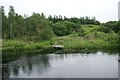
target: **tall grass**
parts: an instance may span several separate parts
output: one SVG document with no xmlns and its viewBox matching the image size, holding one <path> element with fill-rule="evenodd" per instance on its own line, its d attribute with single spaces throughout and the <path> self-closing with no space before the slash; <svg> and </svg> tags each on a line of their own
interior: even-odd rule
<svg viewBox="0 0 120 80">
<path fill-rule="evenodd" d="M 40 42 L 32 43 L 34 42 L 27 42 L 15 40 L 4 40 L 3 42 L 3 46 L 2 51 L 21 51 L 34 50 L 42 49 L 46 47 L 51 47 L 52 43 L 53 44 L 52 40 L 51 40 Z"/>
<path fill-rule="evenodd" d="M 116 49 L 120 46 L 116 43 L 113 43 L 113 44 L 109 42 L 104 40 L 105 39 L 96 39 L 90 40 L 79 37 L 67 37 L 69 38 L 65 38 L 64 41 L 63 45 L 64 45 L 66 49 Z"/>
</svg>

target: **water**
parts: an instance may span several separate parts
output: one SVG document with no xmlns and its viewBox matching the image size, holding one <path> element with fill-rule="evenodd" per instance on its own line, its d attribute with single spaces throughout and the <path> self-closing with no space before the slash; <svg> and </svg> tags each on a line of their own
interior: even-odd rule
<svg viewBox="0 0 120 80">
<path fill-rule="evenodd" d="M 100 52 L 95 52 L 97 53 L 92 54 L 94 53 L 89 54 L 83 53 L 65 54 L 50 54 L 29 56 L 27 55 L 20 57 L 17 59 L 4 64 L 3 65 L 3 77 L 6 78 L 118 78 L 118 57 L 116 54 L 112 54 Z"/>
</svg>

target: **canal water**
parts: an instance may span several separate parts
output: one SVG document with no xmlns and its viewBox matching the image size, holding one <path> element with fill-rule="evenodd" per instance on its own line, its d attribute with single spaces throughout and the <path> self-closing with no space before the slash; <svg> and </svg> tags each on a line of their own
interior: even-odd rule
<svg viewBox="0 0 120 80">
<path fill-rule="evenodd" d="M 112 54 L 104 52 L 99 51 L 95 53 L 80 53 L 58 54 L 53 54 L 55 53 L 49 54 L 40 54 L 29 56 L 31 55 L 25 55 L 18 58 L 14 60 L 10 61 L 6 63 L 3 63 L 3 78 L 118 78 L 118 55 L 116 54 Z"/>
</svg>

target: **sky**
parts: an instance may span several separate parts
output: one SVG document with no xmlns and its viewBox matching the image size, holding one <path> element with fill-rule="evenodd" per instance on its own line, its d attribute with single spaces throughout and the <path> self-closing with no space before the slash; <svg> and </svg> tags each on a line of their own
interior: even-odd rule
<svg viewBox="0 0 120 80">
<path fill-rule="evenodd" d="M 31 16 L 33 12 L 39 13 L 43 13 L 42 12 L 46 15 L 47 18 L 50 15 L 54 16 L 54 14 L 56 15 L 60 15 L 68 17 L 68 18 L 72 17 L 76 17 L 80 18 L 78 17 L 88 16 L 93 17 L 95 16 L 97 20 L 99 20 L 101 22 L 106 22 L 112 20 L 110 21 L 118 20 L 118 3 L 120 0 L 0 0 L 0 7 L 1 5 L 5 7 L 5 10 L 6 14 L 7 14 L 9 10 L 9 7 L 10 5 L 14 6 L 15 12 L 21 15 L 25 15 L 24 14 Z"/>
</svg>

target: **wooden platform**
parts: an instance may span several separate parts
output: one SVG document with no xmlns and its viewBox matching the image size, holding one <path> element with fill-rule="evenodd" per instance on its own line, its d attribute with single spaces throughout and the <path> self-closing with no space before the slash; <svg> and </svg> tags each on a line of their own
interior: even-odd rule
<svg viewBox="0 0 120 80">
<path fill-rule="evenodd" d="M 64 47 L 64 45 L 54 45 L 52 46 L 56 49 L 63 49 Z"/>
</svg>

